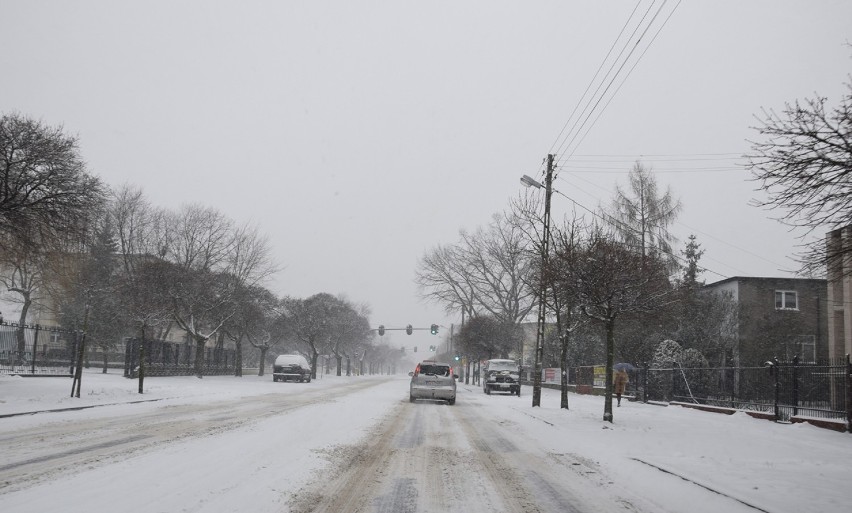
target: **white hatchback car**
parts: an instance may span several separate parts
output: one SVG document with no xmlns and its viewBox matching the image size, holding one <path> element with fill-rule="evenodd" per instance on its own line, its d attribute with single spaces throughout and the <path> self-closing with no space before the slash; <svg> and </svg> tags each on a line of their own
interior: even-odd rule
<svg viewBox="0 0 852 513">
<path fill-rule="evenodd" d="M 426 360 L 418 364 L 414 372 L 408 373 L 411 377 L 410 388 L 410 401 L 414 402 L 418 399 L 434 399 L 447 401 L 449 405 L 454 405 L 456 398 L 456 382 L 457 376 L 449 364 Z"/>
</svg>

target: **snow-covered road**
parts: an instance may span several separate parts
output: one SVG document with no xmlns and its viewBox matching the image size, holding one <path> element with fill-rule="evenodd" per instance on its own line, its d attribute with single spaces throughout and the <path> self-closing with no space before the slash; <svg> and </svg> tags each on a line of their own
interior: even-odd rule
<svg viewBox="0 0 852 513">
<path fill-rule="evenodd" d="M 852 436 L 807 426 L 778 425 L 741 415 L 724 416 L 679 408 L 627 403 L 616 410 L 615 424 L 601 422 L 602 398 L 571 395 L 571 411 L 559 410 L 558 391 L 543 390 L 542 408 L 531 408 L 528 387 L 524 396 L 486 395 L 475 387 L 460 384 L 456 406 L 426 401 L 408 402 L 407 377 L 326 377 L 308 384 L 272 383 L 270 378 L 151 378 L 145 403 L 128 404 L 140 396 L 129 393 L 136 383 L 116 376 L 88 375 L 83 382 L 91 387 L 88 397 L 56 400 L 53 394 L 67 394 L 70 381 L 0 378 L 0 415 L 88 404 L 105 404 L 91 409 L 0 418 L 0 506 L 4 511 L 139 512 L 438 512 L 455 510 L 471 512 L 725 512 L 844 511 L 852 496 L 846 477 L 852 467 Z"/>
</svg>

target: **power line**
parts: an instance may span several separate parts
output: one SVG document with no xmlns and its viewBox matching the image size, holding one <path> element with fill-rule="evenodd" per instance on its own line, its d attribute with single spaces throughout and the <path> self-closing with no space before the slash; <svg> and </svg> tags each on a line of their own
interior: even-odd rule
<svg viewBox="0 0 852 513">
<path fill-rule="evenodd" d="M 621 38 L 625 30 L 632 20 L 641 4 L 641 0 L 639 0 L 616 38 L 613 42 L 609 50 L 604 58 L 601 62 L 591 81 L 590 81 L 577 104 L 574 108 L 551 146 L 549 153 L 556 153 L 553 151 L 575 114 L 577 110 L 583 102 L 591 87 L 597 79 L 606 62 L 608 61 L 611 54 L 617 43 Z"/>
<path fill-rule="evenodd" d="M 654 174 L 672 174 L 701 173 L 742 172 L 742 168 L 732 167 L 691 167 L 693 168 L 671 169 L 664 169 L 654 168 Z M 616 174 L 629 174 L 630 170 L 618 167 L 582 166 L 582 168 L 575 168 L 570 165 L 567 166 L 563 165 L 562 169 L 575 173 Z"/>
<path fill-rule="evenodd" d="M 780 270 L 784 267 L 781 263 L 775 262 L 753 252 L 730 243 L 719 238 L 702 231 L 689 226 L 679 221 L 675 221 L 675 223 L 695 232 L 699 233 L 709 238 L 726 245 L 732 248 L 762 260 L 775 266 Z M 595 183 L 578 176 L 574 175 L 573 176 L 595 187 L 605 191 L 607 190 Z M 735 270 L 743 274 L 747 274 L 731 265 L 715 260 L 720 264 Z M 559 178 L 566 183 L 568 183 L 566 179 L 560 176 Z M 577 188 L 576 185 L 572 184 L 572 188 Z M 586 192 L 590 196 L 594 196 L 593 195 Z M 575 203 L 577 202 L 572 199 Z"/>
<path fill-rule="evenodd" d="M 640 44 L 663 10 L 668 0 L 664 0 L 663 4 L 657 10 L 640 35 L 610 80 L 603 92 L 598 98 L 593 107 L 574 134 L 570 141 L 563 142 L 559 147 L 559 152 L 564 148 L 569 160 L 573 154 L 591 130 L 616 94 L 655 40 L 681 2 L 677 4 L 655 34 L 623 79 L 621 83 L 606 103 L 602 109 L 598 110 L 598 107 L 629 61 Z M 569 153 L 569 149 L 580 134 L 588 121 L 597 110 L 597 116 L 579 141 Z M 641 27 L 642 23 L 654 4 L 652 2 L 636 29 Z M 560 163 L 564 158 L 559 159 Z M 626 44 L 630 43 L 629 39 Z"/>
<path fill-rule="evenodd" d="M 576 158 L 594 157 L 617 158 L 626 158 L 634 160 L 649 157 L 659 158 L 664 157 L 683 157 L 706 156 L 723 156 L 728 155 L 742 157 L 742 153 L 730 152 L 721 152 L 717 153 L 695 153 L 673 154 L 585 154 L 575 155 Z"/>
<path fill-rule="evenodd" d="M 592 124 L 577 144 L 576 148 L 580 146 L 611 102 L 613 98 L 617 95 L 619 91 L 652 44 L 653 44 L 657 37 L 681 3 L 681 0 L 678 0 L 678 2 L 669 14 L 646 47 L 645 49 L 633 65 L 615 91 L 604 106 L 599 112 Z M 658 15 L 665 4 L 665 2 L 657 13 Z M 653 22 L 655 20 L 657 15 L 655 15 Z M 572 157 L 570 154 L 568 158 Z"/>
<path fill-rule="evenodd" d="M 596 109 L 630 58 L 632 56 L 647 30 L 643 31 L 638 40 L 634 43 L 629 52 L 610 79 L 610 76 L 613 70 L 630 44 L 634 37 L 641 27 L 656 2 L 652 2 L 641 18 L 622 48 L 620 53 L 612 63 L 606 74 L 587 103 L 580 115 L 581 117 L 588 112 L 582 123 L 578 126 L 579 117 L 575 122 L 571 129 L 561 144 L 557 147 L 556 153 L 561 153 L 567 142 L 568 148 L 572 144 Z M 599 97 L 598 93 L 609 78 L 609 80 L 603 92 Z M 588 110 L 594 97 L 598 97 L 590 111 Z M 656 14 L 651 20 L 648 26 L 656 19 Z M 568 137 L 573 134 L 569 142 Z M 664 0 L 662 8 L 667 0 Z"/>
<path fill-rule="evenodd" d="M 611 224 L 615 224 L 620 226 L 624 229 L 629 231 L 638 232 L 634 228 L 629 226 L 618 220 L 604 213 L 598 213 L 588 208 L 560 191 L 553 189 L 553 192 L 559 194 L 567 199 L 577 206 L 585 210 L 594 216 L 602 220 Z M 663 253 L 670 257 L 683 262 L 687 262 L 685 258 L 677 255 L 672 251 L 667 251 L 663 250 Z M 712 270 L 703 266 L 699 266 L 698 269 L 714 274 L 726 279 L 731 277 Z"/>
</svg>

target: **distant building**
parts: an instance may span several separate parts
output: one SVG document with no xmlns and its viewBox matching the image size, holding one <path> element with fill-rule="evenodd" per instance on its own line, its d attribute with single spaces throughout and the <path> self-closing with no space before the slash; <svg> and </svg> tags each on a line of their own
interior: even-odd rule
<svg viewBox="0 0 852 513">
<path fill-rule="evenodd" d="M 828 353 L 831 358 L 840 358 L 852 353 L 852 225 L 847 227 L 829 232 L 826 239 L 827 261 L 827 284 L 828 316 L 827 320 L 828 332 Z"/>
<path fill-rule="evenodd" d="M 828 321 L 827 280 L 815 279 L 749 277 L 733 277 L 706 285 L 705 290 L 730 293 L 732 299 L 736 304 L 734 363 L 745 366 L 758 365 L 773 357 L 788 360 L 797 354 L 804 363 L 826 359 L 829 355 L 828 334 Z"/>
</svg>

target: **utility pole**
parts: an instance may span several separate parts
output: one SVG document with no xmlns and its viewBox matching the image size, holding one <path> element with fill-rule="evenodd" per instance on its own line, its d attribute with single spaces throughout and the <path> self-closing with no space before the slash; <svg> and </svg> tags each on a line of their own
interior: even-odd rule
<svg viewBox="0 0 852 513">
<path fill-rule="evenodd" d="M 548 263 L 550 232 L 550 212 L 552 188 L 553 162 L 554 154 L 547 154 L 547 168 L 545 184 L 545 203 L 543 237 L 541 247 L 541 267 L 540 274 L 539 304 L 535 356 L 535 365 L 533 381 L 532 407 L 540 407 L 541 397 L 541 379 L 543 359 L 544 332 L 545 328 L 547 280 L 545 278 L 549 268 Z"/>
</svg>

